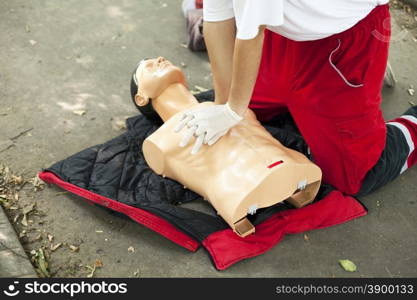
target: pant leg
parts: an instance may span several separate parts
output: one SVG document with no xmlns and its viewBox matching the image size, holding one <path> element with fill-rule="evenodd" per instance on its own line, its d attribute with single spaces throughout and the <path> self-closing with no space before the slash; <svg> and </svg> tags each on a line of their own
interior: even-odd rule
<svg viewBox="0 0 417 300">
<path fill-rule="evenodd" d="M 276 34 L 266 29 L 263 47 L 263 51 L 259 70 L 253 93 L 248 107 L 253 110 L 257 116 L 258 119 L 263 122 L 269 121 L 275 116 L 288 111 L 286 107 L 286 100 L 288 97 L 287 81 L 283 69 L 288 68 L 287 63 L 283 62 L 282 58 L 286 52 L 287 39 Z"/>
<path fill-rule="evenodd" d="M 391 121 L 387 124 L 401 128 L 402 133 L 406 139 L 408 147 L 408 155 L 407 159 L 402 168 L 400 173 L 402 173 L 417 163 L 417 150 L 416 152 L 417 146 L 417 106 L 413 106 L 406 111 L 402 116 Z"/>
<path fill-rule="evenodd" d="M 287 75 L 291 78 L 291 99 L 287 102 L 289 110 L 311 150 L 313 161 L 322 169 L 324 182 L 331 184 L 343 192 L 349 194 L 355 194 L 359 191 L 361 184 L 369 170 L 377 163 L 385 146 L 387 129 L 380 108 L 382 86 L 388 55 L 388 41 L 390 34 L 388 5 L 383 5 L 376 8 L 364 19 L 347 31 L 322 40 L 305 42 L 293 42 L 293 72 Z M 381 36 L 387 37 L 385 39 L 377 38 Z"/>
<path fill-rule="evenodd" d="M 387 134 L 386 145 L 377 164 L 368 172 L 357 195 L 358 196 L 364 196 L 378 189 L 399 176 L 409 168 L 417 163 L 417 106 L 414 106 L 406 111 L 402 116 L 387 123 Z"/>
</svg>

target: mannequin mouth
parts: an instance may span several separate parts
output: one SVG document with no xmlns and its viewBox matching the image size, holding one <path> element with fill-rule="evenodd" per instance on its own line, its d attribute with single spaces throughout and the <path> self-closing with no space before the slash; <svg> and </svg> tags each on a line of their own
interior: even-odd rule
<svg viewBox="0 0 417 300">
<path fill-rule="evenodd" d="M 165 61 L 162 62 L 158 64 L 158 69 L 163 69 L 172 65 L 170 62 L 165 60 Z"/>
<path fill-rule="evenodd" d="M 171 62 L 165 59 L 162 59 L 164 60 L 154 62 L 153 65 L 155 69 L 156 66 L 156 69 L 162 69 L 171 66 L 172 64 Z M 142 60 L 141 60 L 138 65 L 138 68 L 144 63 L 149 60 L 153 60 L 154 59 L 147 58 Z M 143 67 L 146 68 L 146 67 L 147 66 Z"/>
<path fill-rule="evenodd" d="M 164 76 L 169 72 L 170 72 L 175 68 L 174 66 L 169 60 L 165 59 L 153 59 L 148 58 L 141 60 L 138 64 L 138 66 L 134 75 L 133 78 L 136 84 L 138 84 L 138 82 L 145 72 L 148 73 L 152 74 L 153 76 L 160 77 Z"/>
<path fill-rule="evenodd" d="M 161 75 L 170 69 L 172 65 L 169 61 L 164 61 L 157 64 L 156 67 L 155 73 Z"/>
</svg>

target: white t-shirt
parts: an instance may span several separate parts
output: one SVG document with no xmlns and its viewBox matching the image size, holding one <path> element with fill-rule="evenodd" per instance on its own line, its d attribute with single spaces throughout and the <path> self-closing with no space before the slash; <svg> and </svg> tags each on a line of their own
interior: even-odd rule
<svg viewBox="0 0 417 300">
<path fill-rule="evenodd" d="M 235 17 L 237 28 L 237 38 L 242 39 L 251 39 L 256 36 L 260 25 L 267 25 L 268 29 L 288 38 L 296 41 L 317 40 L 346 30 L 352 27 L 357 23 L 368 15 L 376 6 L 388 3 L 390 0 L 205 0 L 203 4 L 204 20 L 210 22 L 223 21 Z"/>
</svg>

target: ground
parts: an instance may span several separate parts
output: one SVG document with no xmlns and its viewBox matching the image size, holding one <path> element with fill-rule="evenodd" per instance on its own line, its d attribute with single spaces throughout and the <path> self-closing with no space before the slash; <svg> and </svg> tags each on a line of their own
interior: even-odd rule
<svg viewBox="0 0 417 300">
<path fill-rule="evenodd" d="M 43 246 L 49 266 L 48 275 L 56 277 L 80 277 L 92 275 L 91 270 L 96 265 L 95 276 L 110 277 L 309 277 L 339 277 L 350 276 L 373 277 L 392 277 L 417 276 L 417 168 L 409 170 L 396 180 L 372 195 L 360 199 L 369 209 L 369 215 L 345 224 L 302 234 L 288 236 L 279 244 L 264 255 L 241 262 L 225 271 L 216 271 L 204 249 L 191 253 L 141 225 L 115 216 L 53 186 L 35 187 L 32 179 L 38 171 L 87 147 L 104 142 L 120 134 L 124 118 L 138 113 L 131 102 L 129 92 L 130 75 L 137 61 L 147 57 L 163 56 L 184 68 L 191 89 L 211 86 L 210 67 L 205 53 L 192 53 L 184 47 L 185 27 L 180 8 L 181 1 L 122 0 L 117 2 L 108 0 L 92 1 L 15 0 L 0 2 L 0 17 L 3 30 L 0 39 L 0 162 L 27 182 L 5 209 L 28 255 L 39 257 L 39 249 Z M 398 80 L 395 88 L 383 90 L 383 110 L 387 120 L 401 114 L 413 103 L 417 103 L 417 96 L 412 94 L 417 85 L 417 21 L 415 12 L 395 1 L 393 8 L 393 37 L 390 60 Z M 357 265 L 356 273 L 348 273 L 339 266 L 338 259 L 349 259 Z M 23 218 L 25 208 L 31 211 Z"/>
</svg>

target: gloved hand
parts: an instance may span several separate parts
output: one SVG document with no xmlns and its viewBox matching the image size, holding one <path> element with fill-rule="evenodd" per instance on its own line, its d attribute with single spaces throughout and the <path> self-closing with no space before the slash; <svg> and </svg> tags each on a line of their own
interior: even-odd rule
<svg viewBox="0 0 417 300">
<path fill-rule="evenodd" d="M 188 110 L 184 113 L 180 122 L 175 128 L 175 132 L 180 132 L 184 127 L 188 127 L 187 132 L 184 136 L 180 144 L 180 147 L 185 147 L 194 135 L 196 137 L 196 141 L 192 149 L 191 154 L 196 154 L 200 149 L 203 144 L 213 145 L 219 138 L 226 134 L 228 130 L 242 120 L 242 117 L 233 111 L 227 103 L 223 105 L 217 105 Z"/>
</svg>

